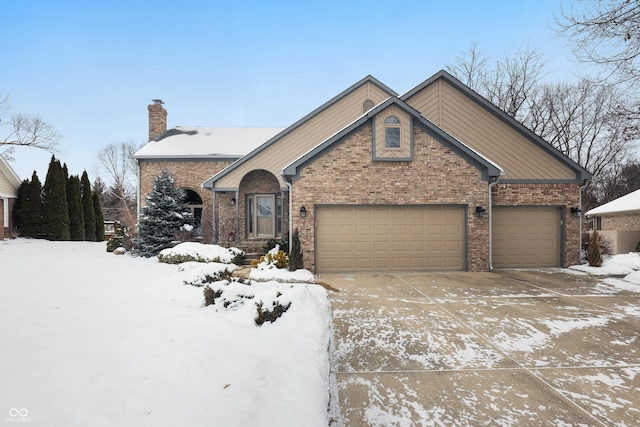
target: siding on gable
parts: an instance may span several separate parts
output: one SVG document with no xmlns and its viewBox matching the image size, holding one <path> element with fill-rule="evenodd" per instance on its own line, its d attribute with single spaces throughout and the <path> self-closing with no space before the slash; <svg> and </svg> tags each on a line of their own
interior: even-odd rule
<svg viewBox="0 0 640 427">
<path fill-rule="evenodd" d="M 14 187 L 7 177 L 1 172 L 0 173 L 0 194 L 4 196 L 13 196 L 15 197 L 17 193 L 16 189 Z"/>
<path fill-rule="evenodd" d="M 440 79 L 405 101 L 427 118 L 453 136 L 499 165 L 505 172 L 504 180 L 576 180 L 576 173 L 553 156 L 536 145 L 488 111 L 477 104 L 444 80 Z"/>
<path fill-rule="evenodd" d="M 258 155 L 254 156 L 220 179 L 215 184 L 215 188 L 238 188 L 243 177 L 252 170 L 259 169 L 267 170 L 276 176 L 282 187 L 285 187 L 281 175 L 282 168 L 296 159 L 355 120 L 363 114 L 363 103 L 367 100 L 372 100 L 375 104 L 379 104 L 390 96 L 373 84 L 368 82 L 355 90 L 329 108 L 323 111 L 282 138 L 276 143 L 266 148 Z"/>
</svg>

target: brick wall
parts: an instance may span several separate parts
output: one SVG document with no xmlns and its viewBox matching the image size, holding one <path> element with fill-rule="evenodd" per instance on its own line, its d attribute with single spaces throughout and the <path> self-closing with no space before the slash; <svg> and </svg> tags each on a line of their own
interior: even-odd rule
<svg viewBox="0 0 640 427">
<path fill-rule="evenodd" d="M 602 230 L 640 230 L 640 213 L 636 212 L 636 213 L 619 214 L 615 214 L 604 216 L 602 216 Z"/>
<path fill-rule="evenodd" d="M 564 207 L 565 215 L 563 219 L 565 226 L 565 266 L 579 264 L 579 257 L 580 219 L 571 215 L 571 207 L 579 206 L 579 184 L 575 183 L 571 184 L 506 184 L 498 183 L 492 188 L 493 206 L 549 206 Z"/>
<path fill-rule="evenodd" d="M 299 229 L 306 269 L 315 270 L 314 235 L 314 206 L 320 204 L 394 204 L 401 205 L 424 204 L 461 204 L 469 206 L 468 227 L 468 258 L 470 271 L 486 271 L 488 267 L 488 218 L 479 219 L 471 212 L 479 205 L 487 207 L 488 203 L 488 182 L 482 181 L 480 171 L 417 127 L 413 128 L 414 138 L 414 162 L 372 162 L 372 130 L 369 123 L 304 168 L 299 179 L 293 182 L 293 208 L 295 213 L 303 204 L 307 209 L 307 217 L 303 219 L 298 215 L 293 215 L 294 227 Z"/>
<path fill-rule="evenodd" d="M 200 195 L 203 201 L 203 214 L 202 218 L 203 232 L 203 237 L 205 242 L 211 242 L 213 237 L 212 208 L 212 193 L 207 189 L 201 188 L 201 184 L 206 180 L 230 164 L 230 161 L 153 161 L 139 160 L 140 172 L 140 183 L 141 207 L 146 205 L 146 195 L 152 190 L 155 180 L 160 173 L 165 169 L 172 173 L 178 187 L 191 189 Z"/>
</svg>

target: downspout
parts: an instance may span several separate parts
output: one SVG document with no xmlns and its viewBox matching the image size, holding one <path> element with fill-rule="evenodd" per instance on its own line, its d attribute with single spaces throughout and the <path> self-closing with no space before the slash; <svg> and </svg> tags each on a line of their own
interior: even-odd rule
<svg viewBox="0 0 640 427">
<path fill-rule="evenodd" d="M 292 244 L 292 237 L 293 231 L 292 216 L 293 218 L 292 209 L 292 184 L 286 180 L 283 174 L 283 180 L 286 186 L 288 187 L 289 191 L 289 235 L 288 239 L 289 249 L 291 252 Z"/>
<path fill-rule="evenodd" d="M 136 230 L 140 220 L 141 200 L 141 166 L 139 161 L 136 157 L 135 161 L 137 166 L 136 171 L 137 179 L 136 202 L 136 222 L 135 226 Z"/>
<path fill-rule="evenodd" d="M 582 211 L 579 218 L 579 249 L 578 247 L 579 262 L 583 261 L 582 260 L 582 254 L 583 240 L 582 242 L 583 234 L 583 226 Z M 580 186 L 579 195 L 579 206 L 582 210 L 582 193 L 585 188 L 589 185 L 590 181 L 585 179 L 582 186 Z"/>
<path fill-rule="evenodd" d="M 239 213 L 239 209 L 240 205 L 239 198 L 239 192 L 237 189 L 235 192 L 235 199 L 236 201 L 235 206 L 236 210 L 235 217 L 235 243 L 239 243 L 240 241 L 240 234 Z"/>
<path fill-rule="evenodd" d="M 493 247 L 492 224 L 493 219 L 492 214 L 492 187 L 497 184 L 500 178 L 499 176 L 495 177 L 491 177 L 489 182 L 488 189 L 488 205 L 489 227 L 489 270 L 490 272 L 494 271 L 493 262 Z"/>
<path fill-rule="evenodd" d="M 212 240 L 212 244 L 216 244 L 218 243 L 217 239 L 216 228 L 216 224 L 215 217 L 216 219 L 215 211 L 216 193 L 214 189 L 215 188 L 211 188 L 212 196 L 212 233 L 213 231 Z"/>
</svg>

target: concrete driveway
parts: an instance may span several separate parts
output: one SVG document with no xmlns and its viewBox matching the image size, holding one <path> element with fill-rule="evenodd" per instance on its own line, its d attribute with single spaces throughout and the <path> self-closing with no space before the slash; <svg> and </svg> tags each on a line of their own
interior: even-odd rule
<svg viewBox="0 0 640 427">
<path fill-rule="evenodd" d="M 566 273 L 560 270 L 548 272 L 515 270 L 492 273 L 414 274 L 322 274 L 319 279 L 340 291 L 331 293 L 334 333 L 332 365 L 340 412 L 333 424 L 347 427 L 368 426 L 640 426 L 640 293 L 629 290 L 615 280 Z"/>
</svg>

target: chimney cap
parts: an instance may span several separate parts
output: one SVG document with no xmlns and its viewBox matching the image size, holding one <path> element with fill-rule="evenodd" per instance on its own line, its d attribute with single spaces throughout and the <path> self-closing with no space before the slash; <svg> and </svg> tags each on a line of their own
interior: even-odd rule
<svg viewBox="0 0 640 427">
<path fill-rule="evenodd" d="M 164 104 L 164 102 L 160 99 L 153 99 L 151 100 L 155 103 L 153 104 Z"/>
</svg>

